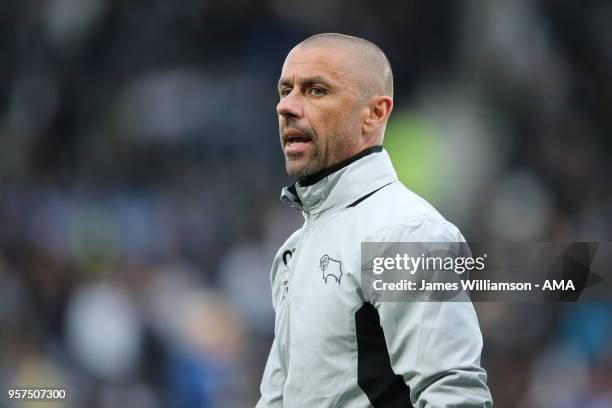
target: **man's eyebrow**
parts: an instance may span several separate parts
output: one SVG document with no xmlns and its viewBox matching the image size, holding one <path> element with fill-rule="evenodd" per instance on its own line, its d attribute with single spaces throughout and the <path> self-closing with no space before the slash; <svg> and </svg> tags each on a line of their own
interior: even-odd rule
<svg viewBox="0 0 612 408">
<path fill-rule="evenodd" d="M 316 84 L 320 84 L 327 87 L 332 87 L 332 84 L 327 80 L 320 76 L 312 76 L 314 77 L 309 77 L 301 79 L 297 82 L 303 87 L 311 86 Z M 288 86 L 292 84 L 292 81 L 287 78 L 281 78 L 278 83 L 278 87 L 279 89 L 284 86 Z"/>
<path fill-rule="evenodd" d="M 292 84 L 291 83 L 291 81 L 289 79 L 285 78 L 280 78 L 278 82 L 277 88 L 279 89 L 284 86 Z"/>
</svg>

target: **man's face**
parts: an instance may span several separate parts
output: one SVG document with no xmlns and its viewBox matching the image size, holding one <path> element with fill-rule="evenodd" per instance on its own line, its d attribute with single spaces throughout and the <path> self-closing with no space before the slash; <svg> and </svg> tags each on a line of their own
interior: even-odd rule
<svg viewBox="0 0 612 408">
<path fill-rule="evenodd" d="M 296 177 L 304 177 L 329 167 L 358 153 L 361 149 L 360 143 L 363 102 L 350 67 L 350 56 L 344 51 L 322 47 L 297 47 L 290 52 L 284 64 L 278 86 L 280 101 L 277 107 L 281 146 L 285 156 L 287 174 Z"/>
</svg>

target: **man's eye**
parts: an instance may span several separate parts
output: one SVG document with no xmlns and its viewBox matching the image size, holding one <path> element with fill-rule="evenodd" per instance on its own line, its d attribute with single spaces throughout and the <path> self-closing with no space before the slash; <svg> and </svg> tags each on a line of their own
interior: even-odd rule
<svg viewBox="0 0 612 408">
<path fill-rule="evenodd" d="M 314 87 L 309 90 L 309 92 L 314 96 L 321 96 L 325 95 L 325 90 L 321 88 L 315 87 Z"/>
<path fill-rule="evenodd" d="M 281 97 L 284 97 L 288 95 L 291 91 L 291 89 L 289 88 L 285 88 L 283 89 L 282 89 L 279 93 Z"/>
</svg>

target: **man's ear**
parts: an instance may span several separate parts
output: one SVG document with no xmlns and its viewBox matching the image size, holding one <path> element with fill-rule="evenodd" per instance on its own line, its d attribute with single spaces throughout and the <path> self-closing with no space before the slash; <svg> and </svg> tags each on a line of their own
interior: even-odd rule
<svg viewBox="0 0 612 408">
<path fill-rule="evenodd" d="M 393 108 L 393 101 L 391 97 L 386 95 L 380 95 L 372 98 L 369 105 L 369 109 L 366 114 L 367 115 L 364 121 L 362 130 L 364 134 L 369 134 L 384 126 Z"/>
</svg>

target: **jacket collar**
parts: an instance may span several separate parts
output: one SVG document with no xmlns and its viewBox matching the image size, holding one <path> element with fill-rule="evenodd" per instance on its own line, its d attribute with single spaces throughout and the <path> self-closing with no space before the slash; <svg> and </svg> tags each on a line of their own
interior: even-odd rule
<svg viewBox="0 0 612 408">
<path fill-rule="evenodd" d="M 354 156 L 336 165 L 317 173 L 298 180 L 294 185 L 283 188 L 280 200 L 305 212 L 319 213 L 332 207 L 345 207 L 364 196 L 381 187 L 397 180 L 397 176 L 386 151 L 380 145 L 369 148 Z"/>
</svg>

